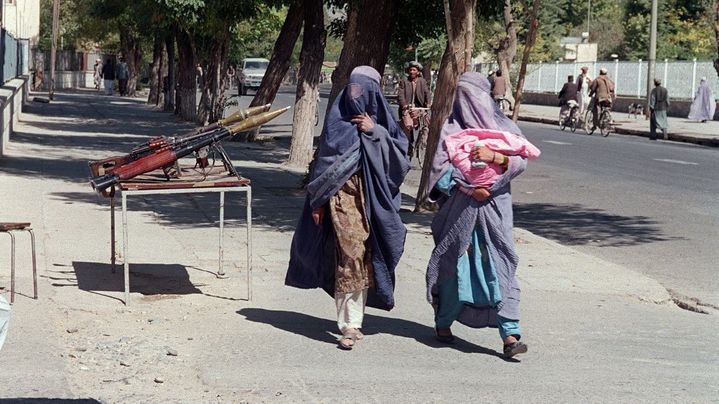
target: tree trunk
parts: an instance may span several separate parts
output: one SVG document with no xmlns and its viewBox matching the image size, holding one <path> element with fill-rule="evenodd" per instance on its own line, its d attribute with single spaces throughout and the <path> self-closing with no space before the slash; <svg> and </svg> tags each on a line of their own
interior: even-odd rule
<svg viewBox="0 0 719 404">
<path fill-rule="evenodd" d="M 125 24 L 120 24 L 120 48 L 123 56 L 128 67 L 129 76 L 127 84 L 127 95 L 133 97 L 136 93 L 136 89 L 139 73 L 139 69 L 142 59 L 142 54 L 140 46 L 140 39 L 137 33 L 132 30 L 132 28 Z"/>
<path fill-rule="evenodd" d="M 714 15 L 714 26 L 716 42 L 718 49 L 718 58 L 714 60 L 714 67 L 719 76 L 719 1 L 714 0 L 713 4 L 713 8 L 715 12 Z"/>
<path fill-rule="evenodd" d="M 331 107 L 335 98 L 347 83 L 352 69 L 360 65 L 369 65 L 376 69 L 382 75 L 387 61 L 393 25 L 399 5 L 399 0 L 350 0 L 349 5 L 349 12 L 347 26 L 347 31 L 344 37 L 344 43 L 337 67 L 332 74 L 332 88 L 328 103 L 328 112 Z"/>
<path fill-rule="evenodd" d="M 535 42 L 539 24 L 537 16 L 539 7 L 541 0 L 533 0 L 533 4 L 529 19 L 530 28 L 529 29 L 528 36 L 523 53 L 523 56 L 518 77 L 518 83 L 517 85 L 512 118 L 515 122 L 518 120 L 524 82 L 526 74 L 526 70 L 530 54 Z"/>
<path fill-rule="evenodd" d="M 168 34 L 165 38 L 165 46 L 167 53 L 166 66 L 167 64 L 167 81 L 163 76 L 163 87 L 165 91 L 165 100 L 163 110 L 168 112 L 172 111 L 175 112 L 176 82 L 175 44 L 175 34 Z"/>
<path fill-rule="evenodd" d="M 293 117 L 293 129 L 288 161 L 289 166 L 306 167 L 311 160 L 313 147 L 315 114 L 319 106 L 317 102 L 319 95 L 319 81 L 324 53 L 326 34 L 324 27 L 324 17 L 322 0 L 303 0 L 304 20 L 304 29 L 295 105 Z"/>
<path fill-rule="evenodd" d="M 517 50 L 517 37 L 515 23 L 512 14 L 511 0 L 504 0 L 503 14 L 504 18 L 506 36 L 500 42 L 500 46 L 497 50 L 497 60 L 506 84 L 506 91 L 505 96 L 513 106 L 514 102 L 512 92 L 510 72 Z"/>
<path fill-rule="evenodd" d="M 289 69 L 292 53 L 302 28 L 303 12 L 300 1 L 294 1 L 289 7 L 287 15 L 280 32 L 275 42 L 269 65 L 266 71 L 259 89 L 252 100 L 249 106 L 252 107 L 273 103 L 280 86 Z M 244 138 L 240 135 L 239 140 L 254 141 L 260 128 L 246 132 Z"/>
<path fill-rule="evenodd" d="M 189 121 L 195 121 L 197 116 L 196 87 L 195 49 L 193 36 L 183 29 L 178 29 L 176 33 L 178 56 L 178 76 L 177 99 L 176 103 L 177 113 L 182 119 Z"/>
<path fill-rule="evenodd" d="M 224 61 L 226 60 L 229 47 L 230 29 L 228 25 L 223 31 L 222 37 L 211 42 L 209 54 L 209 59 L 204 76 L 204 80 L 202 80 L 201 97 L 198 110 L 197 122 L 202 126 L 207 125 L 208 123 L 217 121 L 221 117 L 224 106 L 224 91 L 226 83 L 226 65 Z"/>
<path fill-rule="evenodd" d="M 52 36 L 50 70 L 50 78 L 49 99 L 54 100 L 55 80 L 56 59 L 57 45 L 57 41 L 59 29 L 60 4 L 59 0 L 53 0 L 52 23 Z M 3 11 L 4 9 L 4 3 L 3 5 Z"/>
<path fill-rule="evenodd" d="M 156 33 L 153 48 L 153 60 L 150 74 L 148 104 L 155 105 L 159 105 L 162 92 L 162 74 L 164 46 L 164 39 L 162 35 Z"/>
<path fill-rule="evenodd" d="M 452 110 L 452 104 L 459 76 L 466 71 L 467 66 L 471 65 L 471 48 L 474 42 L 474 33 L 473 29 L 474 13 L 477 0 L 445 0 L 445 10 L 449 9 L 448 28 L 448 39 L 446 48 L 441 61 L 435 95 L 431 109 L 431 121 L 422 173 L 416 199 L 415 211 L 420 211 L 428 193 L 428 184 L 434 156 L 439 143 L 439 137 L 442 126 Z"/>
</svg>

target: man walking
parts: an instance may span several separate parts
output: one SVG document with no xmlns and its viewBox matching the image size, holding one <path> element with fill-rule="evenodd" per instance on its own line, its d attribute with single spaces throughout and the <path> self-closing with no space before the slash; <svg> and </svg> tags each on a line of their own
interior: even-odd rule
<svg viewBox="0 0 719 404">
<path fill-rule="evenodd" d="M 583 116 L 586 111 L 589 107 L 590 99 L 589 94 L 589 90 L 592 80 L 588 73 L 588 67 L 584 66 L 581 69 L 581 73 L 577 79 L 578 97 L 578 101 L 580 109 L 580 115 Z"/>
<path fill-rule="evenodd" d="M 124 57 L 121 57 L 117 69 L 116 78 L 118 78 L 120 95 L 125 97 L 128 93 L 128 89 L 127 87 L 129 76 L 129 69 L 127 64 L 125 61 Z"/>
<path fill-rule="evenodd" d="M 102 66 L 102 76 L 106 95 L 113 95 L 113 86 L 115 78 L 115 70 L 112 64 L 111 59 L 107 59 L 106 63 Z"/>
<path fill-rule="evenodd" d="M 421 75 L 422 69 L 422 65 L 415 61 L 408 63 L 407 72 L 407 77 L 401 79 L 398 90 L 399 116 L 401 120 L 403 130 L 409 140 L 409 154 L 411 157 L 415 142 L 413 131 L 418 125 L 419 113 L 415 111 L 411 111 L 411 108 L 429 108 L 431 105 L 431 94 L 428 83 Z"/>
<path fill-rule="evenodd" d="M 650 123 L 650 140 L 657 140 L 657 129 L 661 129 L 663 134 L 663 139 L 668 141 L 668 129 L 667 110 L 669 106 L 668 91 L 666 88 L 661 86 L 661 81 L 655 78 L 654 80 L 655 88 L 651 90 L 649 104 L 651 116 Z"/>
</svg>

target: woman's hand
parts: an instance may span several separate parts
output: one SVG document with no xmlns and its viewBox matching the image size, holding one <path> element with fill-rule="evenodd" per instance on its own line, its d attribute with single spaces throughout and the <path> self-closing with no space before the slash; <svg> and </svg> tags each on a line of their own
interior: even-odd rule
<svg viewBox="0 0 719 404">
<path fill-rule="evenodd" d="M 460 191 L 472 197 L 479 202 L 483 202 L 491 197 L 491 193 L 485 188 L 468 188 L 458 185 Z"/>
<path fill-rule="evenodd" d="M 319 208 L 313 209 L 312 213 L 312 217 L 315 224 L 317 225 L 321 225 L 323 221 L 324 213 L 325 210 L 323 206 Z"/>
<path fill-rule="evenodd" d="M 477 159 L 487 163 L 491 163 L 501 165 L 506 163 L 506 156 L 500 153 L 494 151 L 485 146 L 480 146 L 472 149 L 471 155 L 473 159 L 477 160 Z"/>
<path fill-rule="evenodd" d="M 374 128 L 375 124 L 371 117 L 366 113 L 363 115 L 356 115 L 352 118 L 351 122 L 357 124 L 358 128 L 361 132 L 370 132 Z"/>
</svg>

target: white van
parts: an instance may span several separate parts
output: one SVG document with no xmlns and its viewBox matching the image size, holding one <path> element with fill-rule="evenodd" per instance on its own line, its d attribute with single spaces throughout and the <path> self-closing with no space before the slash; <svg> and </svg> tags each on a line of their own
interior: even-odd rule
<svg viewBox="0 0 719 404">
<path fill-rule="evenodd" d="M 241 65 L 241 69 L 239 73 L 239 90 L 241 95 L 246 95 L 248 87 L 255 90 L 259 88 L 270 61 L 263 58 L 247 58 L 242 60 Z"/>
</svg>

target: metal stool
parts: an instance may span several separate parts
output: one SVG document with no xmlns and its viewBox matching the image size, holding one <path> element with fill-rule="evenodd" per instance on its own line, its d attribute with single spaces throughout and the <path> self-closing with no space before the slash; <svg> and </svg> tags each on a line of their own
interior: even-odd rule
<svg viewBox="0 0 719 404">
<path fill-rule="evenodd" d="M 11 280 L 10 293 L 11 295 L 10 302 L 13 303 L 15 294 L 15 237 L 12 231 L 25 231 L 29 232 L 31 237 L 33 281 L 34 299 L 38 299 L 37 290 L 37 275 L 36 264 L 35 241 L 34 233 L 30 227 L 31 223 L 22 223 L 0 222 L 0 233 L 7 233 L 11 239 Z"/>
</svg>

